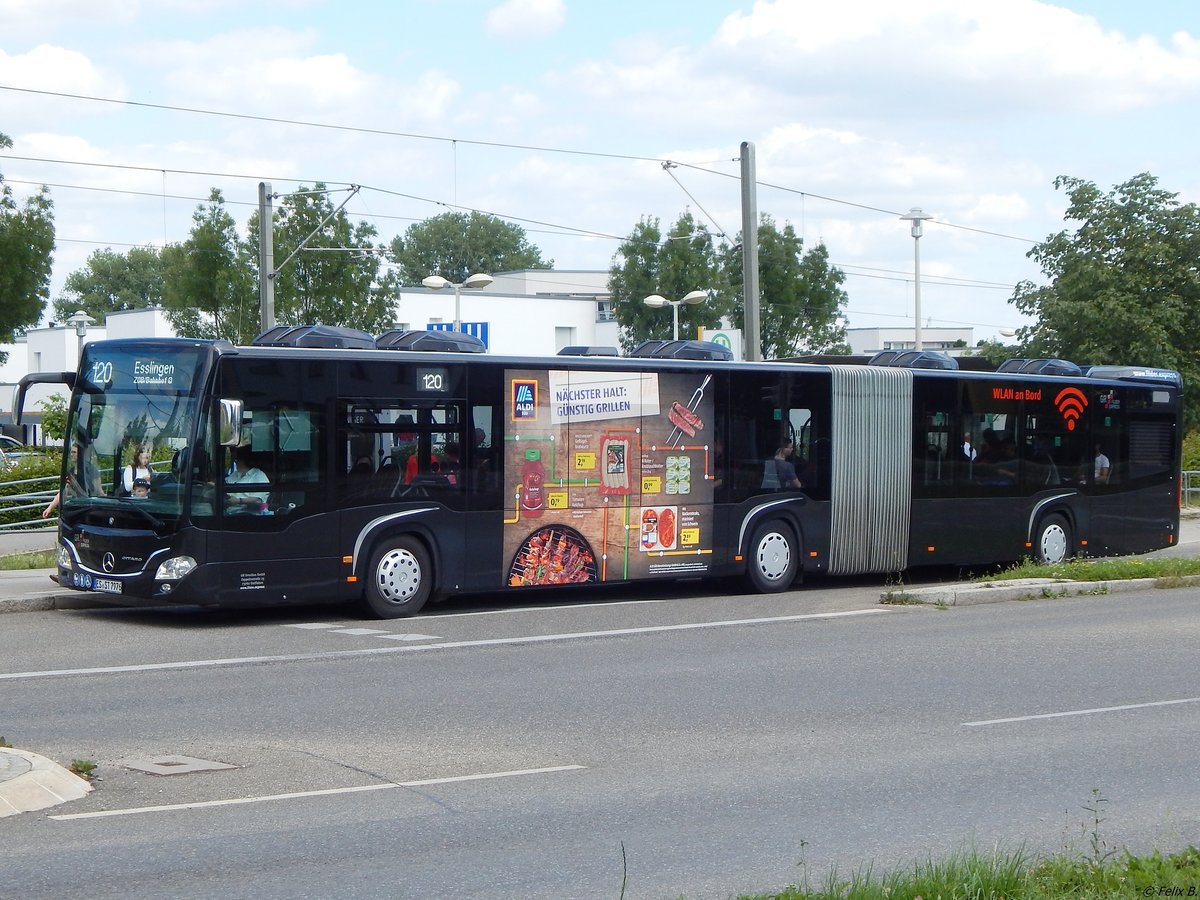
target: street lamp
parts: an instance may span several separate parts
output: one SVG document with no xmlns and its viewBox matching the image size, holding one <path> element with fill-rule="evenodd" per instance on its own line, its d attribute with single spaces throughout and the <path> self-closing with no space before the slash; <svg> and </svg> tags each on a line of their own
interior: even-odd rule
<svg viewBox="0 0 1200 900">
<path fill-rule="evenodd" d="M 440 290 L 450 286 L 454 289 L 455 297 L 455 314 L 453 328 L 455 332 L 461 331 L 460 299 L 460 289 L 483 289 L 494 282 L 492 275 L 481 273 L 471 275 L 460 283 L 454 283 L 439 275 L 431 275 L 424 278 L 422 284 L 427 288 L 434 290 Z"/>
<path fill-rule="evenodd" d="M 919 208 L 912 207 L 907 215 L 899 216 L 900 220 L 911 222 L 911 232 L 914 239 L 914 291 L 915 349 L 922 350 L 920 287 L 920 269 L 919 240 L 922 235 L 922 222 L 933 218 L 933 216 L 926 214 Z"/>
<path fill-rule="evenodd" d="M 698 290 L 693 290 L 679 300 L 672 301 L 658 294 L 653 294 L 643 299 L 645 305 L 655 308 L 660 308 L 668 305 L 672 307 L 673 315 L 673 340 L 679 340 L 679 306 L 684 303 L 691 305 L 703 302 L 708 296 L 706 291 Z"/>
<path fill-rule="evenodd" d="M 82 350 L 89 325 L 95 324 L 94 320 L 90 318 L 84 310 L 80 309 L 71 315 L 67 320 L 68 323 L 75 326 L 77 337 L 77 354 L 78 360 L 82 360 Z"/>
</svg>

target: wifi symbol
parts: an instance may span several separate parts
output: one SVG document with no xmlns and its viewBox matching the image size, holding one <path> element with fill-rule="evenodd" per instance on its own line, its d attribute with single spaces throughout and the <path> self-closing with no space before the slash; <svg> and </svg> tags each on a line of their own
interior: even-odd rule
<svg viewBox="0 0 1200 900">
<path fill-rule="evenodd" d="M 1087 398 L 1081 390 L 1075 387 L 1067 387 L 1060 391 L 1053 401 L 1066 423 L 1068 431 L 1073 431 L 1077 421 L 1088 404 Z"/>
</svg>

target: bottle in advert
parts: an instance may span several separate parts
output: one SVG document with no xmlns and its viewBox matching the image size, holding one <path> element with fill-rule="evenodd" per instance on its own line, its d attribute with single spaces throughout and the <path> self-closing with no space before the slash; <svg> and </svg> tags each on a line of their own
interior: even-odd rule
<svg viewBox="0 0 1200 900">
<path fill-rule="evenodd" d="M 545 477 L 545 470 L 540 458 L 542 453 L 536 449 L 530 449 L 525 452 L 525 461 L 522 467 L 521 480 L 522 485 L 521 500 L 521 513 L 528 517 L 536 517 L 542 514 L 544 506 L 543 484 Z"/>
</svg>

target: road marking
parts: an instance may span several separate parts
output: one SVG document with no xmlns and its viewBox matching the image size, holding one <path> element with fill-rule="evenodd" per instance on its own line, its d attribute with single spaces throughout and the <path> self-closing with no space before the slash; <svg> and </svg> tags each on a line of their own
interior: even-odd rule
<svg viewBox="0 0 1200 900">
<path fill-rule="evenodd" d="M 219 667 L 286 662 L 344 659 L 363 656 L 510 645 L 549 643 L 580 639 L 628 636 L 647 634 L 829 619 L 881 614 L 893 614 L 894 610 L 881 608 L 859 610 L 680 624 L 502 638 L 469 640 L 405 646 L 376 647 L 350 650 L 170 662 L 71 669 L 0 673 L 0 681 L 28 680 L 37 678 L 82 675 L 96 675 Z"/>
<path fill-rule="evenodd" d="M 380 635 L 380 639 L 385 640 L 408 641 L 441 640 L 439 636 L 416 633 L 397 633 L 393 634 Z"/>
<path fill-rule="evenodd" d="M 386 630 L 357 627 L 352 628 L 337 628 L 327 633 L 350 635 L 355 636 L 380 635 L 390 634 Z"/>
<path fill-rule="evenodd" d="M 1106 707 L 1064 711 L 1060 712 L 961 723 L 966 727 L 974 727 L 1030 721 L 1097 714 L 1167 706 L 1200 702 L 1200 697 L 1161 701 Z"/>
<path fill-rule="evenodd" d="M 667 601 L 659 599 L 606 602 L 599 602 L 583 604 L 571 604 L 556 606 L 542 606 L 509 608 L 494 610 L 483 610 L 453 614 L 442 614 L 434 613 L 412 618 L 416 619 L 439 620 L 454 618 L 499 615 L 515 613 L 569 610 L 588 608 L 620 607 L 618 606 L 658 604 Z"/>
<path fill-rule="evenodd" d="M 54 815 L 48 817 L 60 821 L 134 815 L 149 813 L 196 809 L 338 795 L 404 788 L 421 787 L 437 785 L 584 770 L 586 767 L 579 765 L 560 766 L 428 779 L 299 792 L 155 806 L 97 811 L 85 813 Z"/>
<path fill-rule="evenodd" d="M 311 630 L 324 629 L 327 633 L 338 634 L 346 634 L 356 636 L 374 636 L 384 640 L 408 641 L 441 640 L 439 636 L 416 633 L 396 633 L 378 629 L 345 627 L 327 623 L 299 623 L 284 625 L 283 627 Z"/>
</svg>

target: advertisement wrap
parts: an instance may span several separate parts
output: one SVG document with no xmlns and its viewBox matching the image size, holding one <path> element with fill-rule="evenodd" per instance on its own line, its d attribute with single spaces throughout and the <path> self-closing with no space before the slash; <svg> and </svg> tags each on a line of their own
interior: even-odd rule
<svg viewBox="0 0 1200 900">
<path fill-rule="evenodd" d="M 711 564 L 714 441 L 712 431 L 711 377 L 702 373 L 656 373 L 507 369 L 506 426 L 504 441 L 504 558 L 508 563 L 506 584 L 511 587 L 617 581 L 646 577 L 692 576 L 707 573 Z"/>
</svg>

